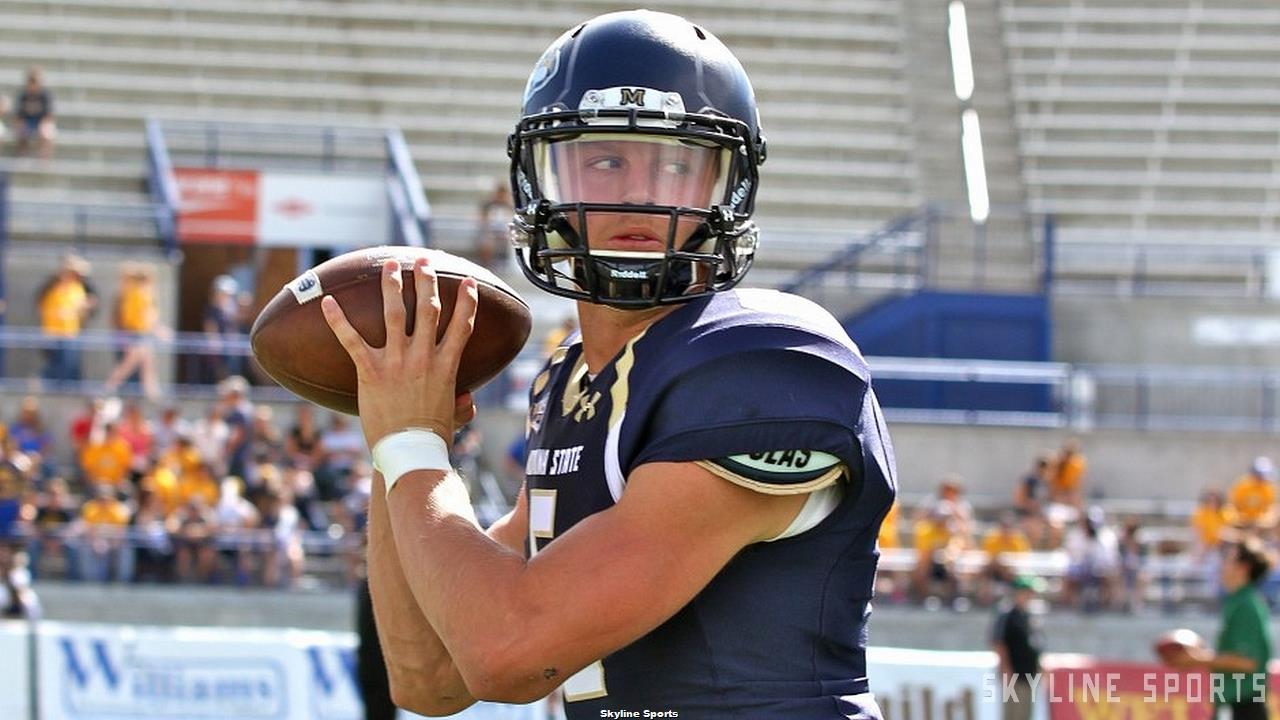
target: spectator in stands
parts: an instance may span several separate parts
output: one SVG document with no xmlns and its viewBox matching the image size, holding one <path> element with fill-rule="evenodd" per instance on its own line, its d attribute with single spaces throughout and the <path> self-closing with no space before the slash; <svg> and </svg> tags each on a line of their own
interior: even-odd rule
<svg viewBox="0 0 1280 720">
<path fill-rule="evenodd" d="M 342 499 L 338 506 L 338 516 L 344 530 L 343 541 L 343 554 L 346 560 L 348 579 L 354 582 L 363 579 L 361 575 L 365 549 L 365 539 L 372 483 L 372 467 L 366 462 L 360 461 L 353 468 L 350 490 Z"/>
<path fill-rule="evenodd" d="M 49 344 L 45 351 L 46 364 L 43 373 L 44 379 L 57 383 L 73 382 L 81 380 L 80 351 L 77 341 L 83 326 L 96 304 L 96 296 L 86 282 L 91 267 L 84 259 L 74 255 L 66 255 L 58 271 L 43 285 L 37 296 L 42 330 Z"/>
<path fill-rule="evenodd" d="M 253 440 L 253 451 L 260 462 L 264 460 L 275 465 L 282 462 L 285 456 L 285 442 L 281 432 L 275 423 L 274 409 L 267 405 L 260 405 L 255 408 L 253 414 L 251 432 Z"/>
<path fill-rule="evenodd" d="M 19 533 L 19 522 L 27 488 L 27 477 L 12 463 L 5 461 L 0 463 L 0 542 L 6 542 L 16 540 Z"/>
<path fill-rule="evenodd" d="M 0 619 L 33 619 L 39 617 L 39 602 L 31 586 L 31 576 L 27 568 L 27 562 L 25 554 L 21 552 L 18 546 L 8 541 L 0 541 Z"/>
<path fill-rule="evenodd" d="M 1224 534 L 1230 530 L 1234 523 L 1234 511 L 1227 505 L 1221 492 L 1211 488 L 1205 490 L 1201 495 L 1198 503 L 1190 518 L 1194 541 L 1191 549 L 1193 557 L 1206 569 L 1206 580 L 1210 586 L 1216 586 Z"/>
<path fill-rule="evenodd" d="M 175 573 L 180 582 L 213 582 L 218 554 L 216 543 L 217 526 L 209 505 L 202 494 L 192 494 L 174 515 Z"/>
<path fill-rule="evenodd" d="M 926 509 L 940 509 L 946 517 L 949 534 L 960 541 L 964 547 L 972 546 L 973 520 L 972 506 L 964 497 L 963 479 L 959 475 L 949 474 L 939 482 L 936 497 Z"/>
<path fill-rule="evenodd" d="M 950 525 L 951 511 L 940 504 L 936 504 L 915 521 L 913 528 L 914 542 L 917 558 L 912 574 L 913 592 L 916 599 L 932 603 L 938 586 L 942 586 L 945 597 L 953 604 L 960 594 L 959 581 L 955 565 L 962 547 L 962 542 L 952 532 Z"/>
<path fill-rule="evenodd" d="M 81 509 L 80 524 L 81 549 L 79 553 L 83 566 L 85 580 L 104 582 L 112 579 L 126 582 L 131 579 L 133 554 L 125 536 L 131 515 L 128 506 L 116 497 L 114 487 L 105 481 L 94 484 L 93 497 L 86 501 Z"/>
<path fill-rule="evenodd" d="M 18 91 L 13 111 L 14 115 L 15 155 L 27 155 L 34 146 L 41 158 L 48 159 L 51 155 L 56 132 L 52 93 L 45 87 L 43 70 L 38 66 L 32 66 L 28 69 L 25 85 Z"/>
<path fill-rule="evenodd" d="M 352 466 L 366 455 L 366 442 L 358 428 L 352 426 L 347 417 L 340 413 L 335 413 L 331 416 L 330 425 L 321 436 L 321 463 L 315 473 L 315 477 L 320 499 L 326 503 L 340 498 L 345 494 L 346 486 Z"/>
<path fill-rule="evenodd" d="M 221 555 L 230 563 L 234 573 L 234 581 L 237 586 L 247 585 L 250 581 L 254 557 L 252 530 L 259 526 L 259 514 L 253 504 L 243 497 L 244 488 L 240 477 L 228 476 L 220 483 L 220 495 L 212 513 L 215 530 L 214 536 Z"/>
<path fill-rule="evenodd" d="M 118 424 L 120 434 L 129 446 L 131 451 L 130 472 L 130 480 L 136 484 L 149 469 L 153 455 L 153 434 L 151 423 L 146 417 L 140 405 L 135 402 L 130 402 L 125 405 L 123 414 Z"/>
<path fill-rule="evenodd" d="M 239 477 L 247 483 L 253 483 L 253 430 L 251 419 L 254 413 L 254 409 L 247 396 L 249 383 L 242 377 L 234 374 L 219 383 L 219 402 L 221 410 L 221 418 L 227 429 L 226 444 L 219 455 L 226 458 L 227 474 Z"/>
<path fill-rule="evenodd" d="M 1065 535 L 1064 548 L 1068 557 L 1068 566 L 1063 585 L 1063 603 L 1069 606 L 1080 608 L 1086 612 L 1093 612 L 1110 604 L 1115 594 L 1115 585 L 1119 562 L 1118 540 L 1113 530 L 1106 525 L 1105 513 L 1096 505 L 1080 516 L 1078 523 Z"/>
<path fill-rule="evenodd" d="M 79 458 L 83 450 L 87 446 L 93 431 L 100 428 L 104 418 L 106 404 L 104 398 L 91 398 L 86 401 L 85 408 L 72 419 L 68 429 L 68 433 L 75 457 Z"/>
<path fill-rule="evenodd" d="M 505 267 L 509 244 L 508 235 L 508 226 L 512 213 L 512 201 L 509 180 L 501 179 L 495 181 L 492 190 L 480 203 L 476 220 L 475 249 L 477 262 L 482 266 L 494 270 L 500 270 Z"/>
<path fill-rule="evenodd" d="M 309 471 L 315 469 L 319 464 L 321 448 L 321 432 L 315 421 L 314 406 L 307 404 L 301 404 L 296 407 L 295 420 L 285 439 L 285 453 L 296 467 Z"/>
<path fill-rule="evenodd" d="M 134 558 L 134 582 L 171 582 L 174 577 L 174 552 L 170 534 L 176 527 L 171 524 L 162 497 L 151 487 L 144 485 L 138 493 L 138 508 L 130 520 Z"/>
<path fill-rule="evenodd" d="M 1024 533 L 1034 546 L 1042 548 L 1052 547 L 1056 545 L 1048 534 L 1048 525 L 1045 515 L 1045 506 L 1054 463 L 1052 455 L 1045 453 L 1037 457 L 1032 468 L 1021 479 L 1015 489 L 1013 505 L 1015 514 Z"/>
<path fill-rule="evenodd" d="M 133 449 L 121 434 L 118 422 L 113 421 L 105 423 L 102 429 L 93 435 L 80 454 L 80 466 L 84 482 L 89 486 L 105 483 L 120 493 L 128 490 L 126 485 L 133 462 Z"/>
<path fill-rule="evenodd" d="M 122 270 L 113 320 L 114 329 L 121 335 L 123 346 L 118 362 L 105 381 L 104 391 L 110 394 L 136 373 L 140 378 L 145 396 L 153 401 L 159 399 L 161 391 L 156 365 L 154 343 L 168 332 L 159 323 L 159 313 L 154 295 L 154 271 L 150 266 L 127 264 Z"/>
<path fill-rule="evenodd" d="M 1276 526 L 1277 512 L 1277 493 L 1274 485 L 1275 466 L 1269 457 L 1259 456 L 1253 460 L 1249 472 L 1237 479 L 1230 492 L 1230 503 L 1237 522 L 1243 527 L 1259 529 Z"/>
<path fill-rule="evenodd" d="M 78 517 L 77 500 L 70 494 L 66 481 L 59 476 L 49 481 L 45 492 L 37 496 L 35 512 L 32 523 L 33 535 L 28 545 L 28 552 L 33 578 L 41 569 L 41 563 L 49 557 L 61 565 L 62 576 L 70 580 L 81 580 L 81 571 L 78 559 L 76 542 L 68 542 L 75 529 L 74 524 Z"/>
<path fill-rule="evenodd" d="M 14 441 L 18 450 L 29 458 L 33 465 L 33 478 L 44 478 L 48 468 L 44 461 L 52 445 L 53 439 L 45 427 L 40 410 L 39 399 L 35 396 L 27 396 L 21 401 L 18 419 L 8 427 L 8 437 Z"/>
<path fill-rule="evenodd" d="M 1042 634 L 1039 620 L 1031 613 L 1030 606 L 1035 597 L 1044 591 L 1044 581 L 1037 577 L 1020 574 L 1011 582 L 1009 599 L 997 617 L 993 630 L 992 645 L 997 654 L 1002 678 L 1001 687 L 1012 687 L 1008 695 L 1002 694 L 1003 720 L 1029 720 L 1032 714 L 1035 693 L 1031 681 L 1040 673 L 1040 656 L 1043 650 Z"/>
<path fill-rule="evenodd" d="M 265 531 L 266 543 L 262 557 L 262 582 L 267 587 L 293 586 L 301 575 L 304 561 L 304 554 L 301 535 L 301 519 L 288 490 L 277 481 L 266 484 L 260 507 L 260 527 Z"/>
<path fill-rule="evenodd" d="M 988 559 L 978 591 L 978 602 L 985 606 L 990 605 L 995 597 L 995 587 L 1009 582 L 1014 576 L 1013 568 L 1007 563 L 1006 553 L 1026 553 L 1031 551 L 1031 544 L 1024 532 L 1017 526 L 1013 513 L 1005 513 L 1000 516 L 998 523 L 983 536 L 981 547 Z"/>
<path fill-rule="evenodd" d="M 281 479 L 284 487 L 292 498 L 294 506 L 297 510 L 306 530 L 328 532 L 330 528 L 330 522 L 322 503 L 319 502 L 314 477 L 310 471 L 299 467 L 287 457 L 280 467 Z"/>
<path fill-rule="evenodd" d="M 1082 453 L 1079 438 L 1069 438 L 1063 445 L 1057 458 L 1049 489 L 1049 495 L 1052 502 L 1076 508 L 1082 508 L 1084 496 L 1084 479 L 1087 472 L 1087 460 Z"/>
<path fill-rule="evenodd" d="M 165 407 L 161 412 L 160 416 L 153 429 L 153 449 L 156 454 L 160 455 L 168 451 L 177 444 L 178 438 L 183 435 L 189 435 L 191 431 L 191 423 L 182 416 L 180 409 L 176 406 L 171 405 Z"/>
<path fill-rule="evenodd" d="M 1140 613 L 1144 606 L 1146 591 L 1149 580 L 1146 568 L 1147 549 L 1142 545 L 1139 535 L 1141 524 L 1136 518 L 1130 518 L 1122 524 L 1118 545 L 1118 552 L 1120 568 L 1121 592 L 1120 600 L 1122 609 L 1129 613 Z"/>
<path fill-rule="evenodd" d="M 1228 594 L 1222 605 L 1222 622 L 1215 649 L 1192 648 L 1174 663 L 1184 668 L 1207 670 L 1217 677 L 1210 678 L 1212 687 L 1224 689 L 1221 693 L 1214 692 L 1214 700 L 1218 707 L 1230 707 L 1233 720 L 1265 720 L 1268 716 L 1266 703 L 1268 679 L 1266 669 L 1273 655 L 1269 623 L 1269 609 L 1258 587 L 1276 562 L 1257 537 L 1247 537 L 1229 547 L 1221 572 L 1222 583 Z"/>
<path fill-rule="evenodd" d="M 225 454 L 230 434 L 230 429 L 224 418 L 225 407 L 223 402 L 219 401 L 208 406 L 204 417 L 194 422 L 190 438 L 200 457 L 209 464 L 212 473 L 216 478 L 226 475 L 227 465 Z"/>
<path fill-rule="evenodd" d="M 203 358 L 203 378 L 206 383 L 217 383 L 237 374 L 239 356 L 231 356 L 227 351 L 227 342 L 237 337 L 240 328 L 239 309 L 236 297 L 239 289 L 237 281 L 229 275 L 219 275 L 212 283 L 209 302 L 204 311 L 202 327 L 209 346 Z"/>
</svg>

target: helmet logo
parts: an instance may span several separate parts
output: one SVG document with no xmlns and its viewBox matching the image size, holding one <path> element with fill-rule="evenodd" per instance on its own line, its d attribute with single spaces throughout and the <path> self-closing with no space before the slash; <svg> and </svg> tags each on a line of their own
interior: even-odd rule
<svg viewBox="0 0 1280 720">
<path fill-rule="evenodd" d="M 640 107 L 645 107 L 644 99 L 646 90 L 643 88 L 620 88 L 621 94 L 620 103 L 623 105 L 632 105 Z"/>
<path fill-rule="evenodd" d="M 586 90 L 583 94 L 578 109 L 583 121 L 592 125 L 628 125 L 628 119 L 624 117 L 600 117 L 596 113 L 602 110 L 626 110 L 635 109 L 662 112 L 666 116 L 662 118 L 645 118 L 638 120 L 637 124 L 643 126 L 672 128 L 678 126 L 685 113 L 684 100 L 678 92 L 666 92 L 651 87 L 616 87 Z"/>
<path fill-rule="evenodd" d="M 558 44 L 545 52 L 535 66 L 528 80 L 522 101 L 527 103 L 530 97 L 547 85 L 559 70 L 561 49 Z"/>
</svg>

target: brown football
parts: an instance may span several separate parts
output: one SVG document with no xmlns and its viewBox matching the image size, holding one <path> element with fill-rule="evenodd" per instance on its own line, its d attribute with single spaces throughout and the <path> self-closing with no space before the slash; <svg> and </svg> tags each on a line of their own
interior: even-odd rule
<svg viewBox="0 0 1280 720">
<path fill-rule="evenodd" d="M 442 335 L 452 315 L 457 289 L 463 277 L 476 278 L 479 300 L 474 330 L 461 360 L 457 380 L 458 392 L 474 390 L 493 378 L 517 356 L 530 333 L 532 318 L 527 304 L 504 281 L 486 269 L 467 260 L 438 250 L 403 246 L 383 246 L 352 251 L 326 261 L 291 281 L 266 305 L 256 319 L 250 334 L 251 347 L 261 367 L 286 389 L 321 406 L 349 414 L 357 414 L 357 379 L 354 364 L 327 324 L 320 309 L 320 299 L 327 294 L 335 297 L 350 322 L 371 346 L 382 347 L 386 340 L 380 268 L 388 257 L 401 262 L 407 333 L 414 332 L 416 294 L 411 270 L 416 257 L 427 256 L 437 275 L 442 308 L 438 336 Z"/>
<path fill-rule="evenodd" d="M 1187 654 L 1190 649 L 1206 647 L 1203 638 L 1193 631 L 1188 629 L 1179 629 L 1163 633 L 1153 645 L 1153 650 L 1159 659 L 1166 664 L 1175 664 Z"/>
</svg>

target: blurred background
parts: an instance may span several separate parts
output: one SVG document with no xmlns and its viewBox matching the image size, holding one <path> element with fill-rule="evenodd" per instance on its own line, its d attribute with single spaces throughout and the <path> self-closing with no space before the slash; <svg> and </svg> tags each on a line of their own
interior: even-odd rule
<svg viewBox="0 0 1280 720">
<path fill-rule="evenodd" d="M 869 359 L 897 450 L 901 498 L 883 533 L 879 597 L 871 630 L 873 686 L 891 719 L 996 716 L 1000 704 L 983 698 L 983 674 L 995 671 L 990 629 L 1010 578 L 1032 574 L 1046 582 L 1035 603 L 1045 649 L 1086 664 L 1148 662 L 1153 638 L 1175 624 L 1211 633 L 1217 620 L 1219 543 L 1239 529 L 1276 543 L 1275 456 L 1280 422 L 1280 7 L 1272 0 L 655 0 L 646 4 L 707 26 L 738 54 L 754 81 L 769 149 L 757 214 L 763 242 L 747 284 L 807 295 L 836 313 Z M 477 396 L 482 408 L 455 457 L 484 521 L 505 513 L 519 485 L 526 388 L 546 349 L 573 328 L 572 306 L 529 287 L 509 258 L 506 136 L 515 125 L 522 86 L 541 51 L 567 27 L 602 12 L 631 7 L 611 0 L 369 1 L 2 0 L 0 7 L 0 522 L 6 614 L 21 619 L 0 625 L 0 657 L 19 658 L 0 681 L 0 715 L 17 718 L 178 717 L 361 718 L 352 636 L 370 467 L 356 422 L 298 402 L 255 367 L 244 335 L 260 308 L 299 272 L 350 248 L 394 242 L 438 247 L 488 266 L 520 290 L 534 311 L 534 332 L 521 358 Z M 555 709 L 478 707 L 474 717 L 542 717 Z M 1271 602 L 1280 599 L 1279 578 L 1264 583 Z"/>
</svg>

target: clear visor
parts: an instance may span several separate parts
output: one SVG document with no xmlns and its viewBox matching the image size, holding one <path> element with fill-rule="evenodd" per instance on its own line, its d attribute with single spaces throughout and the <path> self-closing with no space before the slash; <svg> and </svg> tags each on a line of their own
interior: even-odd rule
<svg viewBox="0 0 1280 720">
<path fill-rule="evenodd" d="M 544 196 L 553 203 L 587 203 L 653 205 L 706 209 L 720 202 L 724 195 L 730 151 L 720 146 L 695 144 L 678 138 L 616 134 L 585 134 L 573 138 L 534 142 L 533 149 L 537 178 Z"/>
</svg>

